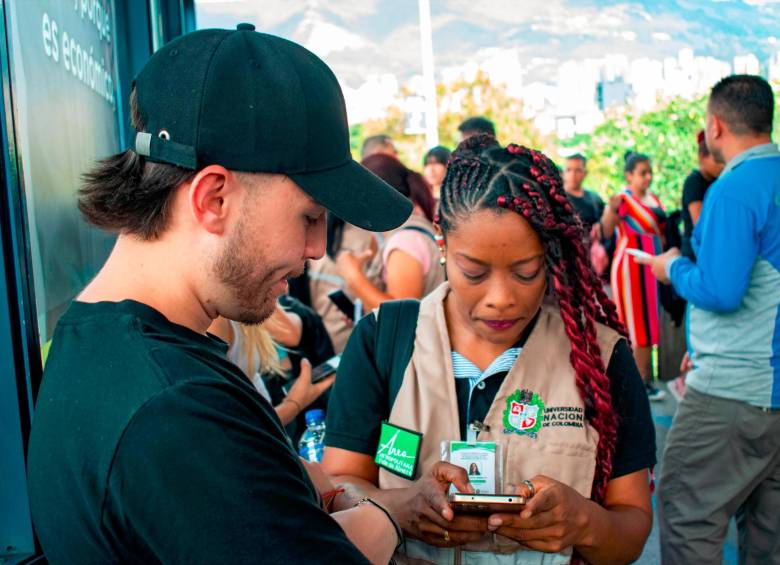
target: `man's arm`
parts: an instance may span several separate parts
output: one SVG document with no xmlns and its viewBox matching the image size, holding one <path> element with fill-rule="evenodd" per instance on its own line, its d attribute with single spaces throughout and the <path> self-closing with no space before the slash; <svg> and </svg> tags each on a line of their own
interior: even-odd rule
<svg viewBox="0 0 780 565">
<path fill-rule="evenodd" d="M 701 244 L 698 250 L 696 264 L 685 258 L 673 259 L 666 270 L 675 289 L 683 298 L 700 308 L 716 312 L 730 312 L 738 308 L 747 289 L 758 252 L 758 242 L 755 213 L 742 202 L 721 195 L 707 207 L 694 233 Z"/>
<path fill-rule="evenodd" d="M 145 404 L 132 418 L 117 449 L 110 476 L 103 519 L 104 524 L 119 525 L 114 535 L 127 545 L 162 562 L 296 563 L 301 562 L 367 563 L 365 556 L 351 543 L 338 523 L 319 507 L 315 490 L 293 451 L 287 445 L 281 428 L 260 400 L 231 383 L 204 379 L 170 387 Z M 374 526 L 373 538 L 356 531 L 355 541 L 372 545 L 379 537 L 390 538 L 367 550 L 373 561 L 387 561 L 391 557 L 395 536 L 391 522 L 370 509 L 359 509 L 365 523 Z"/>
</svg>

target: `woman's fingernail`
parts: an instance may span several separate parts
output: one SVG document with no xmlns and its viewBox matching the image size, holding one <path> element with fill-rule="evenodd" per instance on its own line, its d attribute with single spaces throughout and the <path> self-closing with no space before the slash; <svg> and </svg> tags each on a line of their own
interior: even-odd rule
<svg viewBox="0 0 780 565">
<path fill-rule="evenodd" d="M 502 521 L 500 518 L 496 517 L 491 517 L 489 520 L 489 525 L 492 526 L 499 527 L 502 525 Z"/>
</svg>

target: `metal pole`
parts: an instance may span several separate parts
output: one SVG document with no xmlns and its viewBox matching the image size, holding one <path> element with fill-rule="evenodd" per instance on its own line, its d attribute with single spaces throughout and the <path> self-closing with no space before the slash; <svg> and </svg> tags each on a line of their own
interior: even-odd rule
<svg viewBox="0 0 780 565">
<path fill-rule="evenodd" d="M 436 87 L 434 75 L 434 68 L 430 5 L 430 0 L 418 0 L 421 43 L 421 52 L 423 72 L 423 94 L 425 101 L 426 142 L 428 149 L 439 144 L 437 106 Z"/>
<path fill-rule="evenodd" d="M 159 4 L 159 0 L 149 0 L 148 3 L 149 9 L 150 31 L 152 42 L 152 49 L 154 53 L 165 44 L 161 10 Z"/>
</svg>

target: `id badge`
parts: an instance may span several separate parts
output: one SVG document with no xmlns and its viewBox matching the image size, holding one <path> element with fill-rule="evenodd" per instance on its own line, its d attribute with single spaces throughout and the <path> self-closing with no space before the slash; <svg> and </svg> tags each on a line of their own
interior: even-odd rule
<svg viewBox="0 0 780 565">
<path fill-rule="evenodd" d="M 379 442 L 374 463 L 390 472 L 408 480 L 414 480 L 419 457 L 422 438 L 422 434 L 417 432 L 396 426 L 387 422 L 382 422 Z"/>
<path fill-rule="evenodd" d="M 488 441 L 482 442 L 450 441 L 443 443 L 443 451 L 447 450 L 445 460 L 466 470 L 469 481 L 475 490 L 475 494 L 493 494 L 500 493 L 502 489 L 501 476 L 501 453 L 500 446 L 495 442 Z M 453 485 L 450 492 L 457 492 Z"/>
</svg>

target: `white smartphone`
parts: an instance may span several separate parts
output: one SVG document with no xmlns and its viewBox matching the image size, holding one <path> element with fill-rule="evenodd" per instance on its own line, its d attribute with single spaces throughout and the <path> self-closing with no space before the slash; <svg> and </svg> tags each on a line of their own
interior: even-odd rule
<svg viewBox="0 0 780 565">
<path fill-rule="evenodd" d="M 626 253 L 634 257 L 646 259 L 651 259 L 656 256 L 652 255 L 643 251 L 635 249 L 626 249 Z"/>
</svg>

